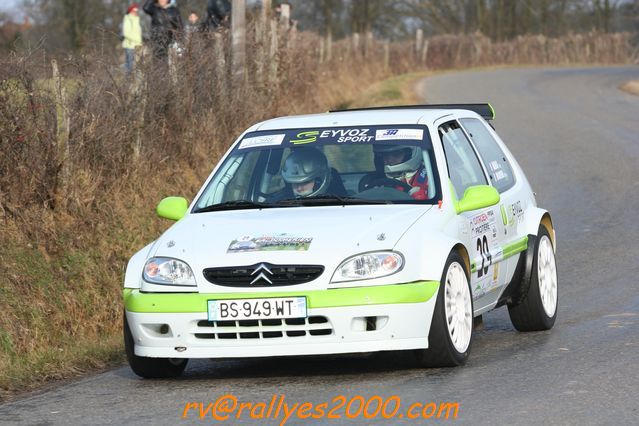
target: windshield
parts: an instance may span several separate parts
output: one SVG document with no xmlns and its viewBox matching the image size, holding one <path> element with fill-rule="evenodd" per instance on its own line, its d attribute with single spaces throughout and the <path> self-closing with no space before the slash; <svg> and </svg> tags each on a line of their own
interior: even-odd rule
<svg viewBox="0 0 639 426">
<path fill-rule="evenodd" d="M 370 204 L 435 204 L 441 197 L 431 141 L 426 126 L 405 126 L 334 127 L 328 128 L 274 130 L 248 133 L 234 148 L 217 171 L 196 203 L 194 212 L 235 209 L 321 205 Z"/>
</svg>

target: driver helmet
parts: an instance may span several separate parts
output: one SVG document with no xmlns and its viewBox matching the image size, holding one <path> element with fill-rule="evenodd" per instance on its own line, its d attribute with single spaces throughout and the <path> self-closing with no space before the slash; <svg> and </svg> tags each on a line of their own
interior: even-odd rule
<svg viewBox="0 0 639 426">
<path fill-rule="evenodd" d="M 320 151 L 314 148 L 309 147 L 305 147 L 294 150 L 286 159 L 282 171 L 282 177 L 284 181 L 292 186 L 293 192 L 296 197 L 310 197 L 320 195 L 325 193 L 330 183 L 330 178 L 331 172 L 325 155 Z M 313 183 L 312 187 L 309 183 Z"/>
<path fill-rule="evenodd" d="M 406 173 L 416 172 L 420 167 L 423 161 L 421 148 L 416 146 L 398 145 L 374 145 L 373 150 L 378 164 L 383 164 L 384 173 L 389 177 L 397 179 Z"/>
</svg>

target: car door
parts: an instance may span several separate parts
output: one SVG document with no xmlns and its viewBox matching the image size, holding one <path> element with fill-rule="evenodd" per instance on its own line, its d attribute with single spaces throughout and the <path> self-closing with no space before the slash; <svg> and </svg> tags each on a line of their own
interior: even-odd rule
<svg viewBox="0 0 639 426">
<path fill-rule="evenodd" d="M 475 313 L 480 313 L 489 308 L 496 302 L 505 281 L 500 254 L 503 241 L 502 237 L 504 230 L 503 222 L 500 218 L 499 204 L 485 208 L 460 213 L 457 218 L 460 237 L 468 250 L 471 262 L 471 288 L 473 295 Z M 458 122 L 453 120 L 439 126 L 438 131 L 445 153 L 451 186 L 458 199 L 462 198 L 466 189 L 471 186 L 489 184 L 485 171 L 474 148 Z"/>
<path fill-rule="evenodd" d="M 500 194 L 499 212 L 501 222 L 503 226 L 501 253 L 504 258 L 504 285 L 509 283 L 514 273 L 520 255 L 510 256 L 510 252 L 515 252 L 519 246 L 523 243 L 526 236 L 524 228 L 524 217 L 527 200 L 522 189 L 522 185 L 518 185 L 512 166 L 497 140 L 493 130 L 489 128 L 486 122 L 477 118 L 459 118 L 460 122 L 476 149 L 488 175 L 491 184 Z"/>
</svg>

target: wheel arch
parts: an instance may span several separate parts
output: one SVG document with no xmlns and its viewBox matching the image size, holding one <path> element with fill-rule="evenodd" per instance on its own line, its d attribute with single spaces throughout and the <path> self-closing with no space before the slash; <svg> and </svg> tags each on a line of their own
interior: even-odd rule
<svg viewBox="0 0 639 426">
<path fill-rule="evenodd" d="M 424 244 L 413 245 L 407 241 L 405 246 L 401 241 L 394 249 L 405 253 L 410 253 L 418 250 L 420 259 L 418 269 L 414 272 L 420 279 L 440 281 L 444 273 L 445 264 L 452 252 L 457 251 L 464 261 L 464 265 L 470 279 L 471 269 L 470 257 L 467 249 L 461 241 L 441 233 L 437 233 L 432 235 L 428 242 Z"/>
<path fill-rule="evenodd" d="M 555 250 L 556 252 L 556 235 L 553 221 L 550 214 L 547 210 L 536 207 L 534 207 L 531 211 L 526 222 L 524 233 L 527 235 L 538 235 L 539 225 L 544 225 L 548 231 Z"/>
<path fill-rule="evenodd" d="M 548 231 L 553 245 L 554 250 L 556 251 L 556 236 L 554 227 L 551 216 L 550 216 L 549 212 L 546 211 L 543 215 L 540 221 L 540 225 L 544 225 Z"/>
<path fill-rule="evenodd" d="M 527 296 L 529 290 L 533 272 L 533 263 L 539 230 L 542 224 L 547 230 L 551 240 L 554 251 L 556 252 L 556 234 L 550 213 L 543 209 L 535 208 L 532 219 L 530 216 L 525 230 L 528 237 L 528 247 L 521 255 L 511 282 L 507 286 L 500 299 L 497 306 L 506 304 L 510 306 L 521 304 Z"/>
<path fill-rule="evenodd" d="M 470 257 L 468 251 L 464 245 L 459 242 L 453 246 L 451 250 L 452 251 L 457 251 L 460 255 L 464 261 L 469 280 L 470 280 L 471 270 L 471 266 Z"/>
</svg>

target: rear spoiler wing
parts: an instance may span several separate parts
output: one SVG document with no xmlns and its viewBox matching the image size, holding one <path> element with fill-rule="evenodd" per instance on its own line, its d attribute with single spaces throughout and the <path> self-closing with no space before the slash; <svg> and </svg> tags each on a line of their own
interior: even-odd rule
<svg viewBox="0 0 639 426">
<path fill-rule="evenodd" d="M 340 112 L 363 111 L 388 110 L 397 109 L 454 109 L 469 110 L 475 112 L 483 118 L 488 121 L 495 119 L 495 111 L 489 103 L 478 103 L 474 104 L 440 104 L 418 105 L 387 106 L 379 107 L 373 107 L 349 109 L 337 110 L 331 110 L 330 113 Z"/>
</svg>

